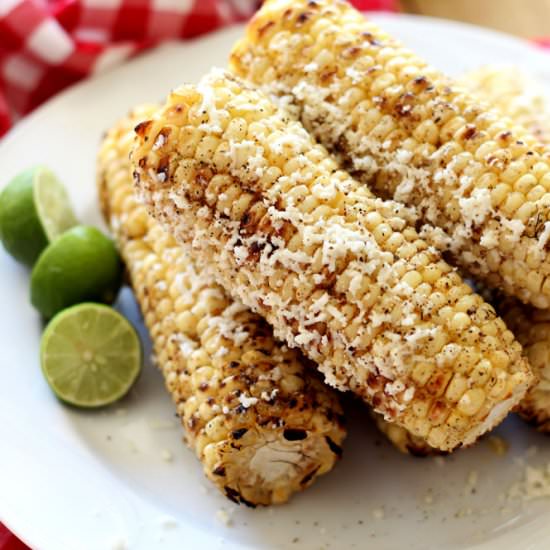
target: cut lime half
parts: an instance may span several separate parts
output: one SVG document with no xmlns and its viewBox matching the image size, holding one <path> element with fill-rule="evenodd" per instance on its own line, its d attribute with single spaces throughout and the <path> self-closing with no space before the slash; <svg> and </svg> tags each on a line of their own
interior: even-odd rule
<svg viewBox="0 0 550 550">
<path fill-rule="evenodd" d="M 42 336 L 41 345 L 41 367 L 48 384 L 59 399 L 72 405 L 85 408 L 101 407 L 117 401 L 127 393 L 139 375 L 142 362 L 142 350 L 139 338 L 134 328 L 126 318 L 110 307 L 92 303 L 85 303 L 64 310 L 51 320 Z"/>
<path fill-rule="evenodd" d="M 23 171 L 11 180 L 0 195 L 0 238 L 5 248 L 14 258 L 31 267 L 47 244 L 69 228 L 74 226 L 77 222 L 64 187 L 48 168 L 41 166 L 36 166 Z"/>
</svg>

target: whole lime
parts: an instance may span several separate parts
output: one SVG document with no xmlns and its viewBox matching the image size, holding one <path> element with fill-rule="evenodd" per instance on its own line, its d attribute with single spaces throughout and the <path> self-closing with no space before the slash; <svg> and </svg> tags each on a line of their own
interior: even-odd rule
<svg viewBox="0 0 550 550">
<path fill-rule="evenodd" d="M 111 303 L 116 297 L 121 281 L 121 262 L 114 243 L 97 228 L 89 226 L 75 226 L 64 233 L 47 246 L 38 259 L 31 273 L 31 303 L 45 318 L 50 318 L 64 308 L 86 301 L 97 301 Z"/>
</svg>

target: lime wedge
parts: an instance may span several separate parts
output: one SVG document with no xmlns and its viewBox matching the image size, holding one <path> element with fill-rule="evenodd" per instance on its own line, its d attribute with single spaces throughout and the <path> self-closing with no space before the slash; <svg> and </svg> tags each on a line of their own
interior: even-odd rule
<svg viewBox="0 0 550 550">
<path fill-rule="evenodd" d="M 139 375 L 142 362 L 142 350 L 139 338 L 134 328 L 126 318 L 108 306 L 91 303 L 83 303 L 65 310 L 54 317 L 48 325 L 42 337 L 40 354 L 42 371 L 49 385 L 58 398 L 69 404 L 86 408 L 100 407 L 115 402 L 127 393 Z"/>
<path fill-rule="evenodd" d="M 121 282 L 121 262 L 117 251 L 113 242 L 95 227 L 85 226 L 77 226 L 68 230 L 47 246 L 38 259 L 31 273 L 31 301 L 35 308 L 46 318 L 50 318 L 63 309 L 70 306 L 87 301 L 112 302 L 115 298 Z"/>
<path fill-rule="evenodd" d="M 70 204 L 69 198 L 64 187 L 59 181 L 53 172 L 45 167 L 40 166 L 34 169 L 34 201 L 39 218 L 47 238 L 50 243 L 64 232 L 78 223 Z"/>
<path fill-rule="evenodd" d="M 47 245 L 51 241 L 64 231 L 77 223 L 64 187 L 50 170 L 41 166 L 37 166 L 24 171 L 11 180 L 0 195 L 0 238 L 6 250 L 17 260 L 29 266 L 33 265 L 41 252 Z"/>
</svg>

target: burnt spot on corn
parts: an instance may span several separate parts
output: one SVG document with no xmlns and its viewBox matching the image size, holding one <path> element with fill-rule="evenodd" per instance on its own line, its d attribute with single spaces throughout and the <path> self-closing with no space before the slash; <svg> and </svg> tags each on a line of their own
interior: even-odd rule
<svg viewBox="0 0 550 550">
<path fill-rule="evenodd" d="M 306 11 L 299 14 L 296 19 L 296 26 L 299 27 L 303 25 L 310 19 L 313 14 L 311 11 Z"/>
<path fill-rule="evenodd" d="M 135 133 L 142 139 L 144 139 L 149 131 L 153 123 L 153 121 L 152 120 L 148 120 L 140 123 L 134 128 Z"/>
<path fill-rule="evenodd" d="M 242 438 L 246 433 L 249 430 L 246 428 L 239 428 L 241 429 L 234 430 L 232 433 L 232 435 L 233 439 L 238 440 Z"/>
<path fill-rule="evenodd" d="M 328 83 L 329 80 L 336 74 L 337 74 L 337 70 L 335 69 L 331 69 L 329 70 L 323 71 L 320 75 L 319 80 L 324 84 Z"/>
<path fill-rule="evenodd" d="M 310 482 L 319 470 L 320 466 L 318 466 L 312 470 L 307 474 L 304 476 L 300 482 L 300 485 L 304 486 Z"/>
<path fill-rule="evenodd" d="M 263 25 L 258 28 L 257 33 L 260 38 L 262 38 L 265 33 L 276 24 L 275 23 L 274 21 L 270 20 L 271 21 L 268 21 Z"/>
<path fill-rule="evenodd" d="M 241 503 L 245 504 L 248 507 L 253 509 L 256 508 L 256 504 L 248 500 L 241 495 L 240 499 Z"/>
<path fill-rule="evenodd" d="M 283 435 L 284 438 L 289 441 L 296 441 L 303 440 L 307 438 L 307 433 L 305 430 L 301 429 L 293 429 L 289 428 L 284 430 Z"/>
<path fill-rule="evenodd" d="M 465 140 L 470 140 L 474 138 L 477 134 L 477 129 L 475 125 L 468 124 L 461 137 Z"/>
<path fill-rule="evenodd" d="M 224 489 L 226 497 L 233 502 L 237 504 L 240 504 L 242 497 L 240 493 L 234 489 L 228 486 L 225 486 Z"/>
<path fill-rule="evenodd" d="M 225 476 L 226 472 L 226 470 L 224 466 L 223 465 L 219 465 L 214 469 L 212 473 L 217 476 Z"/>
<path fill-rule="evenodd" d="M 362 52 L 362 48 L 358 46 L 352 46 L 344 50 L 340 54 L 342 58 L 348 59 L 356 57 Z"/>
<path fill-rule="evenodd" d="M 159 181 L 164 182 L 168 180 L 169 176 L 170 159 L 167 155 L 159 160 L 158 165 L 156 172 L 158 178 L 159 176 Z"/>
<path fill-rule="evenodd" d="M 325 440 L 331 451 L 340 458 L 342 456 L 343 452 L 342 448 L 332 440 L 329 436 L 325 436 Z"/>
</svg>

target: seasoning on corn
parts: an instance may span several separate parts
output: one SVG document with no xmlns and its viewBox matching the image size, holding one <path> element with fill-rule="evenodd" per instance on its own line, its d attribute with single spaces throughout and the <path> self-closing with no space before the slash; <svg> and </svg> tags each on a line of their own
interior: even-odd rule
<svg viewBox="0 0 550 550">
<path fill-rule="evenodd" d="M 539 380 L 528 392 L 516 409 L 520 415 L 542 432 L 550 432 L 550 314 L 545 310 L 540 310 L 511 298 L 504 297 L 482 285 L 477 285 L 477 291 L 488 301 L 494 305 L 501 316 L 523 347 L 523 354 L 528 360 Z M 550 113 L 542 93 L 535 82 L 531 80 L 515 67 L 492 67 L 488 66 L 468 73 L 458 80 L 482 99 L 497 107 L 514 122 L 527 128 L 540 140 L 550 144 Z M 384 421 L 382 417 L 374 415 L 377 426 L 400 452 L 418 455 L 434 454 L 435 450 L 430 448 L 422 439 L 416 438 L 402 428 Z"/>
<path fill-rule="evenodd" d="M 345 432 L 342 426 L 342 409 L 336 393 L 322 384 L 312 367 L 295 351 L 275 342 L 271 330 L 264 321 L 227 297 L 221 288 L 195 269 L 192 262 L 134 198 L 129 154 L 134 135 L 133 128 L 140 120 L 152 116 L 153 107 L 143 107 L 111 130 L 103 142 L 98 160 L 98 181 L 102 207 L 127 266 L 131 282 L 153 342 L 156 359 L 185 429 L 187 443 L 197 454 L 209 479 L 231 500 L 251 505 L 282 503 L 293 493 L 309 486 L 316 478 L 332 469 L 340 455 Z M 153 148 L 160 148 L 161 139 L 157 139 Z"/>
<path fill-rule="evenodd" d="M 388 419 L 402 425 L 434 447 L 445 450 L 469 443 L 499 422 L 523 396 L 533 377 L 521 355 L 521 348 L 491 307 L 482 301 L 400 215 L 402 207 L 396 203 L 373 198 L 367 188 L 343 172 L 297 121 L 292 121 L 265 96 L 227 73 L 215 71 L 203 78 L 198 87 L 183 86 L 171 93 L 164 107 L 136 129 L 138 137 L 132 154 L 136 183 L 153 215 L 181 242 L 191 243 L 197 260 L 208 266 L 227 291 L 267 319 L 279 338 L 300 349 L 316 362 L 330 385 L 355 391 Z"/>
<path fill-rule="evenodd" d="M 428 224 L 426 238 L 435 238 L 430 228 L 435 226 L 442 230 L 435 242 L 448 248 L 459 263 L 478 278 L 538 307 L 550 308 L 550 153 L 534 138 L 497 112 L 477 103 L 473 98 L 369 21 L 346 2 L 335 0 L 267 0 L 249 24 L 245 36 L 234 48 L 231 58 L 231 70 L 273 94 L 282 96 L 285 107 L 290 106 L 308 130 L 350 170 L 380 196 L 393 198 L 417 208 L 423 222 Z"/>
<path fill-rule="evenodd" d="M 548 144 L 550 143 L 550 106 L 539 84 L 533 79 L 514 66 L 483 66 L 462 76 L 458 81 L 483 100 L 498 108 L 502 113 L 526 129 L 542 142 Z"/>
<path fill-rule="evenodd" d="M 501 297 L 495 300 L 495 307 L 509 328 L 523 347 L 523 354 L 528 360 L 538 381 L 527 393 L 516 409 L 519 414 L 539 431 L 550 433 L 550 311 L 537 309 L 520 303 L 514 299 Z"/>
<path fill-rule="evenodd" d="M 528 360 L 539 380 L 528 392 L 517 408 L 520 415 L 542 432 L 550 432 L 550 315 L 547 310 L 540 310 L 528 305 L 524 305 L 513 299 L 503 297 L 484 288 L 487 299 L 493 303 L 501 316 L 523 347 L 523 354 Z M 460 81 L 480 97 L 498 108 L 515 122 L 527 128 L 540 140 L 545 143 L 550 143 L 550 110 L 547 102 L 537 84 L 515 67 L 489 67 L 481 68 L 463 76 Z"/>
</svg>

